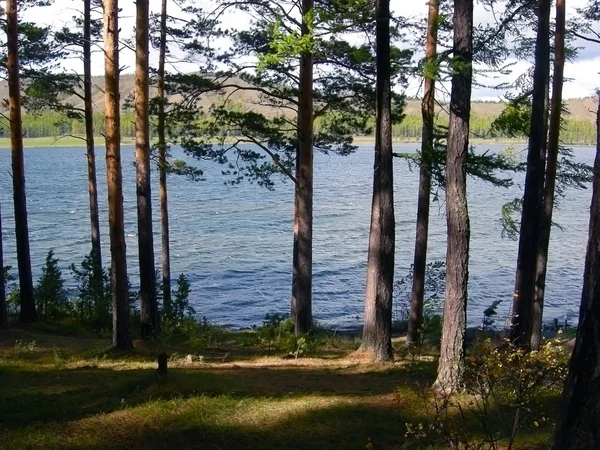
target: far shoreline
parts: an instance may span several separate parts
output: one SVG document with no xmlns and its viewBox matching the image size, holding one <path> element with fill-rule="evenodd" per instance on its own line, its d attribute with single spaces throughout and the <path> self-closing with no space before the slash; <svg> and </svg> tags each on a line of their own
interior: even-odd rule
<svg viewBox="0 0 600 450">
<path fill-rule="evenodd" d="M 23 139 L 24 150 L 42 148 L 68 148 L 85 147 L 85 141 L 77 137 L 68 136 L 60 138 L 50 137 L 28 138 Z M 519 139 L 489 139 L 473 138 L 470 143 L 476 145 L 486 144 L 499 145 L 526 145 L 528 141 Z M 374 138 L 369 136 L 355 136 L 354 143 L 358 145 L 374 145 Z M 393 144 L 420 144 L 420 139 L 394 139 Z M 10 142 L 10 138 L 0 138 L 0 150 L 7 150 L 11 148 Z M 129 146 L 136 144 L 133 138 L 122 139 L 121 144 Z M 102 136 L 95 137 L 96 147 L 103 147 L 104 139 Z M 573 147 L 581 147 L 592 146 L 595 144 L 569 144 L 564 144 Z"/>
</svg>

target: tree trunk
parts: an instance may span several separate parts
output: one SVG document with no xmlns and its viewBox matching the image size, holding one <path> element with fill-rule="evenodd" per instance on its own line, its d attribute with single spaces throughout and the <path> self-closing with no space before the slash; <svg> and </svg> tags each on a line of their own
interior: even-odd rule
<svg viewBox="0 0 600 450">
<path fill-rule="evenodd" d="M 437 74 L 433 67 L 436 62 L 439 0 L 430 0 L 429 4 L 428 25 L 424 73 L 424 93 L 422 103 L 422 115 L 423 123 L 422 132 L 421 159 L 418 200 L 416 233 L 413 270 L 413 278 L 410 313 L 408 323 L 407 344 L 409 345 L 417 342 L 422 321 L 426 268 L 431 182 L 431 155 L 433 148 L 434 115 L 435 101 L 435 80 Z"/>
<path fill-rule="evenodd" d="M 136 61 L 135 84 L 135 137 L 136 175 L 137 210 L 138 218 L 138 248 L 140 275 L 141 325 L 141 339 L 150 339 L 157 334 L 158 309 L 156 295 L 156 276 L 154 258 L 152 215 L 151 203 L 149 117 L 149 5 L 148 0 L 136 0 Z"/>
<path fill-rule="evenodd" d="M 97 286 L 103 282 L 101 247 L 99 216 L 97 189 L 96 166 L 94 135 L 92 92 L 91 57 L 91 0 L 84 0 L 84 23 L 83 46 L 84 76 L 84 105 L 85 125 L 87 156 L 88 186 L 90 209 L 92 255 L 94 267 L 94 278 Z"/>
<path fill-rule="evenodd" d="M 297 183 L 295 189 L 295 204 L 293 270 L 291 307 L 291 316 L 295 326 L 296 335 L 306 333 L 311 330 L 312 322 L 312 242 L 313 220 L 313 56 L 310 50 L 303 49 L 300 59 L 298 123 L 298 132 Z M 303 15 L 302 36 L 307 35 L 311 32 L 307 21 L 311 14 L 313 7 L 313 0 L 302 0 L 302 11 Z"/>
<path fill-rule="evenodd" d="M 157 129 L 158 135 L 159 167 L 159 194 L 161 218 L 162 260 L 162 278 L 163 300 L 163 309 L 166 316 L 170 316 L 171 312 L 171 283 L 169 231 L 168 201 L 167 188 L 167 155 L 166 132 L 165 107 L 166 98 L 165 93 L 165 75 L 167 24 L 167 0 L 162 0 L 161 17 L 160 21 L 161 27 L 158 70 L 158 94 L 159 98 L 158 113 L 158 125 Z"/>
<path fill-rule="evenodd" d="M 518 345 L 522 347 L 528 347 L 531 341 L 533 318 L 533 306 L 537 256 L 544 190 L 544 173 L 545 169 L 547 118 L 546 96 L 549 71 L 549 42 L 550 0 L 538 0 L 538 24 L 535 55 L 535 64 L 533 85 L 532 108 L 527 165 L 519 242 L 518 256 L 513 303 L 511 338 Z"/>
<path fill-rule="evenodd" d="M 374 361 L 384 361 L 393 359 L 391 340 L 392 306 L 395 242 L 395 226 L 393 188 L 393 160 L 391 111 L 390 48 L 390 13 L 389 0 L 376 0 L 376 62 L 377 70 L 376 93 L 376 134 L 371 224 L 370 228 L 366 291 L 365 296 L 365 315 L 361 351 L 368 352 Z"/>
<path fill-rule="evenodd" d="M 8 329 L 8 310 L 6 298 L 6 292 L 5 287 L 6 281 L 4 275 L 3 247 L 2 230 L 2 216 L 0 210 L 0 329 Z"/>
<path fill-rule="evenodd" d="M 17 0 L 7 0 L 6 7 L 7 42 L 7 63 L 9 94 L 9 110 L 12 165 L 13 191 L 15 218 L 15 229 L 18 265 L 20 293 L 20 312 L 19 317 L 20 321 L 27 323 L 37 320 L 34 296 L 30 256 L 26 199 L 23 138 L 22 131 L 20 82 L 18 44 L 18 27 Z"/>
<path fill-rule="evenodd" d="M 113 345 L 120 349 L 128 349 L 132 347 L 129 326 L 129 298 L 127 274 L 122 185 L 121 155 L 120 148 L 119 53 L 118 0 L 103 0 L 104 12 L 105 79 L 105 128 L 109 222 L 109 229 L 111 253 L 111 282 L 113 302 Z"/>
<path fill-rule="evenodd" d="M 446 284 L 441 345 L 437 377 L 433 387 L 436 392 L 448 394 L 454 390 L 461 384 L 464 366 L 464 351 L 466 328 L 468 288 L 468 274 L 470 227 L 467 201 L 466 178 L 466 171 L 469 140 L 469 131 L 472 73 L 473 0 L 454 0 L 454 49 L 455 71 L 452 78 L 446 172 L 447 255 L 446 260 Z"/>
<path fill-rule="evenodd" d="M 596 156 L 594 168 L 593 193 L 590 212 L 589 233 L 578 327 L 575 345 L 569 366 L 569 372 L 566 380 L 551 449 L 556 450 L 579 449 L 600 449 L 600 416 L 598 410 L 600 403 L 600 91 L 598 91 L 597 139 Z"/>
<path fill-rule="evenodd" d="M 530 344 L 532 350 L 539 350 L 542 336 L 542 328 L 543 308 L 549 244 L 555 195 L 555 187 L 557 167 L 562 106 L 562 92 L 565 55 L 564 51 L 565 29 L 565 0 L 556 0 L 556 12 L 555 51 L 552 87 L 552 98 L 548 139 L 548 145 L 543 204 L 539 236 L 539 243 L 537 251 L 536 273 L 534 293 L 532 324 L 532 332 Z"/>
</svg>

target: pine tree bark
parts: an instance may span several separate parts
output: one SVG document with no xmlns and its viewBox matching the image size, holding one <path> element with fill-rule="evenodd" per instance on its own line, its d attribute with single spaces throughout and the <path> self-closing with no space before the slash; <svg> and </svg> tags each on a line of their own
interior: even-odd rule
<svg viewBox="0 0 600 450">
<path fill-rule="evenodd" d="M 312 243 L 313 221 L 313 58 L 312 51 L 305 49 L 300 57 L 298 123 L 297 181 L 295 189 L 294 240 L 291 312 L 291 317 L 295 325 L 295 331 L 297 335 L 307 333 L 312 328 Z M 314 4 L 314 0 L 302 0 L 302 8 L 303 20 L 301 32 L 302 36 L 310 34 L 308 18 L 311 14 Z"/>
<path fill-rule="evenodd" d="M 470 107 L 472 86 L 473 18 L 473 0 L 454 0 L 454 72 L 452 80 L 446 171 L 447 254 L 446 261 L 446 284 L 441 345 L 437 377 L 433 387 L 436 392 L 447 394 L 454 391 L 461 384 L 464 367 L 464 353 L 467 311 L 470 226 L 467 201 L 466 174 L 469 138 Z"/>
<path fill-rule="evenodd" d="M 167 155 L 165 106 L 166 101 L 165 88 L 166 38 L 167 40 L 167 0 L 162 0 L 160 21 L 161 27 L 159 53 L 158 74 L 158 93 L 159 99 L 157 124 L 159 161 L 159 195 L 161 219 L 162 286 L 163 294 L 163 309 L 166 316 L 170 316 L 172 308 L 171 303 L 171 284 L 170 253 L 169 223 L 167 181 Z"/>
<path fill-rule="evenodd" d="M 141 324 L 141 339 L 150 339 L 156 335 L 158 318 L 158 308 L 156 296 L 156 277 L 154 255 L 151 198 L 151 181 L 149 123 L 149 7 L 148 0 L 136 0 L 136 61 L 135 84 L 135 137 L 136 173 L 136 186 L 138 225 L 138 248 L 140 275 Z"/>
<path fill-rule="evenodd" d="M 547 116 L 546 97 L 549 72 L 549 46 L 550 0 L 538 0 L 538 24 L 535 53 L 535 63 L 532 102 L 532 110 L 525 182 L 515 285 L 513 300 L 511 338 L 516 345 L 526 348 L 530 346 L 533 326 L 533 307 L 537 257 L 544 190 L 545 163 L 546 153 Z"/>
<path fill-rule="evenodd" d="M 393 162 L 391 104 L 390 24 L 390 9 L 389 0 L 376 0 L 376 63 L 377 69 L 376 92 L 376 136 L 374 166 L 373 192 L 365 298 L 365 313 L 362 342 L 360 350 L 369 354 L 373 361 L 387 361 L 393 359 L 391 340 L 392 306 L 395 247 L 395 226 L 393 184 Z"/>
<path fill-rule="evenodd" d="M 9 109 L 12 167 L 13 193 L 15 217 L 15 227 L 20 293 L 20 306 L 19 321 L 26 323 L 37 321 L 32 277 L 27 215 L 22 124 L 18 44 L 18 0 L 7 0 L 6 7 L 7 47 L 7 63 L 9 98 Z"/>
<path fill-rule="evenodd" d="M 598 410 L 600 403 L 600 91 L 598 91 L 597 136 L 596 155 L 594 169 L 593 191 L 590 211 L 589 234 L 586 256 L 582 294 L 579 316 L 579 322 L 575 344 L 569 365 L 569 371 L 565 384 L 552 444 L 552 450 L 590 449 L 600 448 L 600 417 Z"/>
<path fill-rule="evenodd" d="M 93 115 L 92 92 L 91 55 L 91 0 L 84 0 L 83 48 L 84 78 L 84 110 L 87 156 L 88 184 L 88 189 L 90 208 L 91 240 L 92 246 L 92 255 L 94 267 L 94 277 L 96 281 L 96 285 L 100 285 L 103 281 L 100 231 L 97 186 Z"/>
<path fill-rule="evenodd" d="M 428 29 L 426 44 L 424 87 L 424 93 L 421 108 L 423 123 L 422 129 L 421 160 L 418 197 L 416 235 L 413 268 L 413 280 L 411 296 L 411 305 L 408 323 L 407 344 L 411 345 L 419 340 L 419 332 L 422 322 L 426 269 L 431 183 L 431 154 L 433 150 L 433 146 L 435 95 L 435 80 L 437 73 L 433 72 L 433 66 L 436 62 L 439 7 L 439 0 L 429 0 Z"/>
<path fill-rule="evenodd" d="M 120 140 L 120 103 L 119 80 L 119 55 L 118 0 L 103 0 L 104 14 L 105 87 L 105 128 L 108 204 L 109 214 L 109 232 L 111 252 L 111 282 L 113 306 L 113 345 L 119 349 L 128 349 L 132 347 L 129 323 L 129 299 L 126 258 L 126 245 L 125 241 Z"/>
<path fill-rule="evenodd" d="M 543 305 L 544 301 L 548 254 L 555 194 L 555 190 L 559 145 L 562 105 L 562 94 L 565 53 L 565 0 L 556 0 L 556 15 L 554 57 L 554 64 L 552 82 L 552 96 L 551 105 L 545 180 L 542 210 L 540 221 L 539 243 L 536 258 L 536 274 L 534 286 L 534 293 L 532 317 L 532 331 L 530 346 L 532 350 L 538 350 L 541 344 L 542 334 Z"/>
<path fill-rule="evenodd" d="M 0 329 L 9 329 L 8 318 L 8 311 L 5 286 L 6 282 L 4 275 L 3 247 L 2 230 L 2 215 L 0 209 Z"/>
</svg>

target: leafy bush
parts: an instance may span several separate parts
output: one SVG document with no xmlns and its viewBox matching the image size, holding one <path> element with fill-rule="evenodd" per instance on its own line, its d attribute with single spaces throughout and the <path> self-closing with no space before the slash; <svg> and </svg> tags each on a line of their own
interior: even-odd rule
<svg viewBox="0 0 600 450">
<path fill-rule="evenodd" d="M 256 344 L 270 355 L 273 352 L 284 352 L 288 355 L 296 358 L 306 355 L 314 350 L 315 342 L 311 334 L 309 333 L 299 336 L 295 335 L 295 327 L 289 315 L 276 313 L 272 313 L 265 316 L 262 326 L 255 328 L 256 332 Z"/>
<path fill-rule="evenodd" d="M 52 249 L 47 254 L 45 265 L 42 269 L 42 274 L 38 282 L 35 292 L 38 314 L 45 319 L 52 318 L 57 318 L 60 314 L 68 312 L 69 304 L 62 276 L 62 272 L 58 265 L 59 260 L 55 257 Z"/>
<path fill-rule="evenodd" d="M 185 318 L 182 322 L 176 317 L 166 317 L 161 321 L 160 342 L 164 345 L 170 345 L 176 342 L 184 344 L 196 351 L 203 351 L 208 347 L 223 341 L 226 335 L 223 329 L 211 323 L 208 319 L 204 317 L 199 321 L 192 317 Z"/>
<path fill-rule="evenodd" d="M 406 423 L 406 435 L 413 447 L 434 447 L 466 448 L 512 449 L 518 434 L 545 426 L 551 429 L 549 418 L 554 416 L 557 399 L 560 394 L 567 371 L 568 359 L 558 342 L 547 342 L 540 351 L 527 353 L 506 341 L 500 346 L 495 345 L 488 339 L 477 344 L 466 359 L 463 388 L 461 392 L 453 392 L 445 397 L 432 397 L 428 387 L 417 386 L 416 391 L 423 402 L 429 419 L 426 423 Z"/>
</svg>

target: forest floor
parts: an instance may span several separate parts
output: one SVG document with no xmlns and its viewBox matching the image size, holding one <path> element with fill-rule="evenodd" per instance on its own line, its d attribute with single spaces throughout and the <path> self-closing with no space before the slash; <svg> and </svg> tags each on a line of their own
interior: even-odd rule
<svg viewBox="0 0 600 450">
<path fill-rule="evenodd" d="M 329 335 L 310 357 L 296 358 L 265 353 L 265 349 L 250 345 L 249 332 L 229 332 L 218 344 L 204 348 L 201 353 L 183 344 L 164 346 L 136 341 L 133 352 L 122 353 L 109 349 L 109 340 L 85 334 L 67 335 L 59 327 L 40 324 L 25 326 L 16 325 L 0 337 L 0 449 L 273 449 L 347 449 L 444 448 L 443 444 L 431 446 L 408 440 L 406 424 L 426 424 L 430 412 L 418 386 L 430 386 L 435 377 L 436 357 L 432 354 L 409 355 L 400 338 L 393 343 L 399 356 L 395 362 L 384 364 L 367 363 L 356 356 L 357 339 L 352 336 Z M 543 426 L 515 442 L 514 449 L 545 449 L 551 429 Z M 167 379 L 156 376 L 156 354 L 166 350 L 170 358 Z"/>
</svg>

